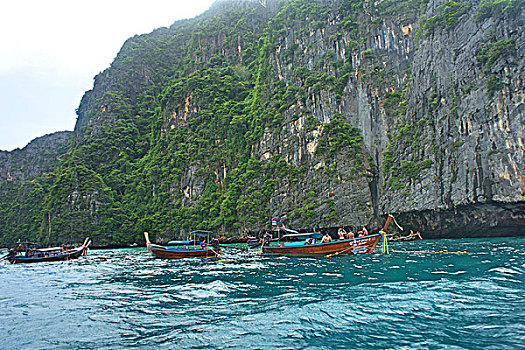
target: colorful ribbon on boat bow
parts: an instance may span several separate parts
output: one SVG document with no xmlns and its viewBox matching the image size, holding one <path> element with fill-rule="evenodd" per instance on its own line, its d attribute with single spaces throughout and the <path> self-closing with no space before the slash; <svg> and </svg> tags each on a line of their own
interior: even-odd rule
<svg viewBox="0 0 525 350">
<path fill-rule="evenodd" d="M 388 245 L 388 240 L 386 236 L 386 232 L 385 232 L 381 230 L 379 233 L 381 235 L 382 239 L 382 252 L 388 254 L 389 254 Z"/>
</svg>

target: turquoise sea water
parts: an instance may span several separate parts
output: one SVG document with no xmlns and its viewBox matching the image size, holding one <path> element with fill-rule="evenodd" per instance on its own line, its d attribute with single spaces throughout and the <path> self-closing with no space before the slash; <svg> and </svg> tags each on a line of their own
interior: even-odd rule
<svg viewBox="0 0 525 350">
<path fill-rule="evenodd" d="M 390 249 L 429 252 L 381 254 L 378 248 L 375 254 L 316 259 L 260 256 L 257 251 L 230 249 L 224 252 L 222 259 L 159 260 L 151 258 L 144 248 L 112 250 L 91 250 L 86 257 L 67 262 L 0 266 L 0 349 L 7 349 L 367 349 L 525 349 L 525 238 L 497 238 L 499 239 L 428 240 L 391 244 Z M 431 250 L 468 251 L 464 254 L 431 253 Z"/>
</svg>

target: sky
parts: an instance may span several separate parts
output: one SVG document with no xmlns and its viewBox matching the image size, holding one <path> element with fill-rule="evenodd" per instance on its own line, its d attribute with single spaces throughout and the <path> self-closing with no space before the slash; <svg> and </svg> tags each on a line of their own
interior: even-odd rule
<svg viewBox="0 0 525 350">
<path fill-rule="evenodd" d="M 126 40 L 136 34 L 148 33 L 157 28 L 170 26 L 176 20 L 195 17 L 208 9 L 215 0 L 92 0 L 88 1 L 62 0 L 19 0 L 3 2 L 0 14 L 0 150 L 11 150 L 24 147 L 34 138 L 58 131 L 73 130 L 76 120 L 75 112 L 85 91 L 92 89 L 94 76 L 109 66 Z"/>
</svg>

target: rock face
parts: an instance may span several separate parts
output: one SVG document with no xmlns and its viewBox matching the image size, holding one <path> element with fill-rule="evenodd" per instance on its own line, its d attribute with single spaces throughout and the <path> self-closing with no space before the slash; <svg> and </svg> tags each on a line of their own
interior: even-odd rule
<svg viewBox="0 0 525 350">
<path fill-rule="evenodd" d="M 94 232 L 106 244 L 138 242 L 142 230 L 158 231 L 161 239 L 199 227 L 237 235 L 265 229 L 273 218 L 299 229 L 354 227 L 365 224 L 379 230 L 387 214 L 395 214 L 402 225 L 421 230 L 426 237 L 525 235 L 525 3 L 521 1 L 482 1 L 414 0 L 407 1 L 311 0 L 220 0 L 204 15 L 128 39 L 110 67 L 96 77 L 94 86 L 82 99 L 69 155 L 56 178 L 39 195 L 50 193 L 41 212 L 34 215 L 32 225 L 52 236 L 51 229 Z M 54 168 L 55 162 L 22 167 L 21 152 L 31 157 L 29 149 L 0 154 L 1 182 L 20 183 Z M 63 135 L 62 146 L 70 136 Z"/>
<path fill-rule="evenodd" d="M 452 210 L 428 210 L 409 212 L 398 215 L 397 220 L 410 223 L 415 227 L 420 228 L 426 238 L 454 238 L 459 236 L 464 237 L 487 237 L 510 236 L 522 235 L 522 229 L 519 224 L 523 218 L 523 212 L 525 209 L 524 203 L 501 203 L 494 202 L 490 203 L 483 203 L 471 204 L 457 207 Z"/>
<path fill-rule="evenodd" d="M 482 3 L 472 2 L 453 28 L 434 28 L 432 33 L 421 38 L 412 57 L 411 79 L 404 94 L 407 105 L 404 123 L 398 130 L 408 129 L 392 149 L 400 159 L 397 164 L 403 167 L 403 162 L 428 162 L 421 173 L 411 179 L 406 177 L 402 188 L 384 192 L 383 212 L 416 212 L 434 209 L 446 213 L 447 220 L 458 225 L 443 224 L 443 228 L 429 218 L 426 222 L 434 227 L 433 232 L 450 235 L 461 227 L 462 233 L 467 231 L 465 223 L 477 221 L 468 218 L 471 214 L 494 227 L 513 227 L 510 231 L 522 232 L 523 215 L 522 206 L 525 191 L 524 172 L 524 148 L 525 94 L 523 77 L 525 72 L 525 36 L 523 32 L 525 24 L 525 13 L 522 6 L 517 12 L 494 13 L 490 16 L 480 16 Z M 425 16 L 430 19 L 439 9 L 430 3 Z M 400 133 L 391 126 L 390 130 L 399 137 Z"/>
<path fill-rule="evenodd" d="M 430 2 L 422 15 L 413 10 L 384 19 L 365 29 L 365 40 L 359 52 L 349 56 L 350 34 L 340 32 L 340 13 L 335 11 L 325 27 L 312 30 L 312 23 L 306 32 L 290 24 L 276 49 L 272 62 L 277 77 L 288 84 L 295 83 L 293 71 L 297 66 L 318 67 L 327 74 L 333 74 L 334 66 L 323 66 L 323 55 L 332 51 L 332 59 L 352 64 L 351 73 L 343 90 L 340 104 L 334 91 L 306 91 L 306 108 L 322 123 L 330 122 L 336 112 L 342 113 L 347 121 L 361 130 L 366 156 L 372 161 L 366 165 L 366 174 L 358 181 L 336 185 L 335 204 L 341 217 L 357 224 L 390 213 L 406 213 L 430 234 L 435 236 L 474 231 L 479 228 L 466 229 L 465 221 L 472 225 L 475 220 L 463 220 L 475 208 L 479 218 L 494 222 L 506 221 L 511 229 L 504 232 L 523 234 L 524 213 L 519 203 L 524 201 L 524 109 L 525 38 L 524 34 L 525 14 L 523 7 L 502 13 L 495 10 L 491 15 L 479 16 L 483 2 L 464 2 L 464 11 L 447 10 L 447 1 Z M 306 149 L 316 149 L 316 140 L 322 126 L 306 134 L 297 127 L 298 120 L 290 127 L 290 135 L 265 134 L 259 150 L 266 159 L 273 149 L 282 152 L 276 144 L 286 147 L 288 138 L 299 136 L 299 141 L 284 151 L 290 163 L 308 162 L 307 170 L 318 167 L 323 162 Z M 457 217 L 457 226 L 434 221 L 426 212 L 435 210 L 444 213 L 450 223 Z M 365 6 L 359 22 L 370 24 L 373 20 L 373 8 Z M 450 13 L 457 16 L 457 23 L 439 23 L 439 19 Z M 293 56 L 293 65 L 285 53 L 292 47 L 301 54 Z M 323 178 L 315 187 L 329 191 Z M 336 165 L 349 170 L 343 158 Z M 334 8 L 338 3 L 327 1 L 325 6 Z M 496 220 L 499 215 L 509 220 Z M 484 216 L 482 207 L 488 209 Z"/>
<path fill-rule="evenodd" d="M 47 172 L 52 172 L 56 167 L 59 162 L 60 158 L 67 150 L 70 145 L 72 139 L 73 133 L 66 131 L 49 134 L 32 140 L 28 145 L 21 149 L 17 149 L 9 152 L 5 151 L 0 151 L 0 184 L 7 182 L 15 184 L 20 184 L 24 182 L 35 178 Z"/>
</svg>

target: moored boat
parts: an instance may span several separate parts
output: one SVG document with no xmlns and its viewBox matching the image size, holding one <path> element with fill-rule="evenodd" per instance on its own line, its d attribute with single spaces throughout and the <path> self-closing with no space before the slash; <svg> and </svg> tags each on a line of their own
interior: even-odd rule
<svg viewBox="0 0 525 350">
<path fill-rule="evenodd" d="M 262 243 L 263 240 L 259 238 L 251 236 L 249 236 L 247 241 L 246 243 L 248 247 L 248 248 L 252 248 L 259 247 Z"/>
<path fill-rule="evenodd" d="M 6 260 L 14 264 L 19 263 L 26 263 L 49 262 L 62 261 L 67 260 L 76 259 L 83 255 L 85 255 L 91 242 L 87 237 L 82 245 L 72 248 L 59 247 L 41 248 L 37 248 L 37 243 L 25 242 L 18 242 L 16 247 L 10 250 Z"/>
<path fill-rule="evenodd" d="M 144 232 L 144 234 L 148 251 L 156 258 L 172 259 L 189 258 L 200 257 L 198 258 L 214 257 L 218 256 L 220 249 L 218 240 L 214 240 L 210 242 L 210 238 L 211 232 L 207 231 L 194 231 L 189 235 L 193 235 L 193 239 L 186 241 L 170 241 L 167 246 L 154 244 L 150 242 L 148 232 Z M 208 239 L 203 239 L 202 243 L 197 243 L 197 236 L 201 236 Z"/>
<path fill-rule="evenodd" d="M 319 256 L 337 254 L 370 254 L 383 237 L 379 234 L 375 234 L 351 239 L 338 240 L 324 243 L 311 243 L 307 240 L 294 242 L 280 242 L 275 245 L 270 244 L 262 246 L 262 252 L 266 254 L 279 255 L 302 256 Z"/>
<path fill-rule="evenodd" d="M 284 227 L 276 227 L 273 231 L 267 232 L 260 238 L 252 236 L 248 237 L 247 244 L 248 248 L 253 248 L 261 246 L 263 242 L 267 241 L 267 243 L 271 241 L 291 242 L 298 241 L 303 241 L 309 238 L 319 239 L 323 236 L 319 233 L 300 233 L 295 230 L 287 228 L 283 226 Z M 277 237 L 274 236 L 277 235 Z"/>
<path fill-rule="evenodd" d="M 413 232 L 410 234 L 406 236 L 395 236 L 391 238 L 388 239 L 388 242 L 402 242 L 413 241 L 417 239 L 422 239 L 421 235 L 418 230 L 418 232 L 414 233 Z"/>
<path fill-rule="evenodd" d="M 368 254 L 372 253 L 379 242 L 383 241 L 388 227 L 393 217 L 389 216 L 382 230 L 377 234 L 373 234 L 350 239 L 335 240 L 327 242 L 316 243 L 315 239 L 307 239 L 302 241 L 288 242 L 281 241 L 276 243 L 266 240 L 261 249 L 262 253 L 274 255 L 303 256 L 330 256 L 342 254 Z M 304 236 L 308 234 L 300 234 Z M 312 233 L 312 238 L 314 234 Z"/>
</svg>

